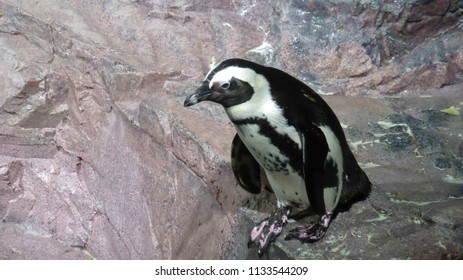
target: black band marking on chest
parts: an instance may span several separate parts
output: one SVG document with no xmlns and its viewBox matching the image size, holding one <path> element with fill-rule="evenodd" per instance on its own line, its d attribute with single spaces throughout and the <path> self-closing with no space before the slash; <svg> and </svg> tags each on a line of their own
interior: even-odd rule
<svg viewBox="0 0 463 280">
<path fill-rule="evenodd" d="M 254 118 L 249 118 L 237 120 L 231 120 L 236 126 L 247 125 L 257 125 L 259 128 L 259 133 L 270 139 L 270 142 L 279 150 L 281 154 L 286 156 L 289 160 L 289 165 L 301 175 L 302 175 L 302 152 L 297 143 L 286 134 L 281 134 L 277 131 L 275 127 L 270 124 L 268 120 L 262 118 L 252 117 Z"/>
</svg>

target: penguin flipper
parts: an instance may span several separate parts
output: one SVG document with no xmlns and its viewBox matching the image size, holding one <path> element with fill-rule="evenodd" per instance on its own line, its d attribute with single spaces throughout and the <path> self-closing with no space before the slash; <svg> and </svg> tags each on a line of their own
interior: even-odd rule
<svg viewBox="0 0 463 280">
<path fill-rule="evenodd" d="M 304 243 L 317 241 L 324 237 L 332 218 L 332 214 L 326 210 L 324 196 L 324 185 L 326 181 L 325 176 L 326 161 L 329 148 L 327 141 L 322 131 L 317 126 L 311 126 L 301 134 L 302 147 L 303 151 L 303 175 L 309 201 L 313 209 L 320 217 L 318 220 L 307 225 L 302 225 L 289 231 L 284 240 L 297 239 Z"/>
<path fill-rule="evenodd" d="M 257 194 L 261 192 L 260 166 L 244 144 L 237 133 L 232 142 L 231 157 L 231 161 L 233 172 L 237 181 L 242 188 L 250 193 Z"/>
<path fill-rule="evenodd" d="M 302 133 L 301 137 L 302 151 L 303 149 L 302 172 L 309 201 L 311 206 L 316 213 L 321 216 L 325 214 L 326 210 L 324 196 L 324 191 L 326 160 L 329 149 L 327 141 L 322 131 L 317 127 L 312 125 Z"/>
</svg>

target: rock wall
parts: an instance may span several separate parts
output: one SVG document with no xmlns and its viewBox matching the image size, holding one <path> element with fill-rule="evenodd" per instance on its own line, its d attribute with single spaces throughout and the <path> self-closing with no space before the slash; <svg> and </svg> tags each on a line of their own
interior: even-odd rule
<svg viewBox="0 0 463 280">
<path fill-rule="evenodd" d="M 430 90 L 463 82 L 463 30 L 462 1 L 242 1 L 58 1 L 0 0 L 0 259 L 183 259 L 247 258 L 246 239 L 250 218 L 239 209 L 244 206 L 256 209 L 274 200 L 263 201 L 245 193 L 235 183 L 229 164 L 229 147 L 234 131 L 219 106 L 204 104 L 185 110 L 182 105 L 184 97 L 204 77 L 212 58 L 244 57 L 284 69 L 323 92 L 338 95 L 374 96 L 413 93 L 429 94 Z M 451 252 L 432 251 L 428 258 L 442 255 L 454 257 L 462 252 L 461 246 L 453 245 Z M 450 228 L 461 230 L 461 220 L 452 220 L 462 209 L 450 207 Z M 448 168 L 459 187 L 461 174 L 456 163 Z M 439 243 L 448 248 L 462 235 L 457 235 Z M 374 161 L 360 150 L 357 154 L 367 162 Z M 288 257 L 301 258 L 305 256 L 285 253 Z M 344 116 L 343 106 L 337 106 L 338 113 Z M 394 252 L 376 257 L 394 257 Z M 366 122 L 361 130 L 370 131 Z M 456 136 L 452 143 L 462 140 Z"/>
</svg>

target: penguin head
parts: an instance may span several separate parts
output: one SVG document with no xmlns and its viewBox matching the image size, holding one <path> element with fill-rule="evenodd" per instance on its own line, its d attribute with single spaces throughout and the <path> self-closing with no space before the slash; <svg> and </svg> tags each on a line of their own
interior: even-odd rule
<svg viewBox="0 0 463 280">
<path fill-rule="evenodd" d="M 243 103 L 251 99 L 254 94 L 263 86 L 269 86 L 267 81 L 259 72 L 265 67 L 242 59 L 229 59 L 219 64 L 208 73 L 199 88 L 185 99 L 184 106 L 187 107 L 194 105 L 202 101 L 210 101 L 218 103 L 227 108 Z"/>
</svg>

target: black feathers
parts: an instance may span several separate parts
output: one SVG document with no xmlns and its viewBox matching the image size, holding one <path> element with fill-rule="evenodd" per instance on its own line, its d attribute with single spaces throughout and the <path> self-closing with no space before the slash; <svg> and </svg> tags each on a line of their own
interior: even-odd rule
<svg viewBox="0 0 463 280">
<path fill-rule="evenodd" d="M 261 189 L 260 166 L 240 139 L 238 135 L 235 135 L 232 144 L 231 159 L 232 167 L 235 177 L 242 188 L 251 193 L 256 194 L 260 193 Z"/>
</svg>

